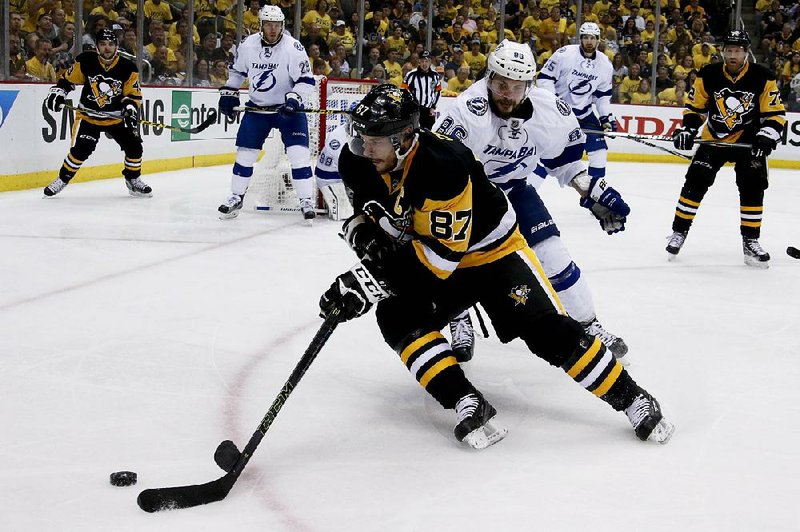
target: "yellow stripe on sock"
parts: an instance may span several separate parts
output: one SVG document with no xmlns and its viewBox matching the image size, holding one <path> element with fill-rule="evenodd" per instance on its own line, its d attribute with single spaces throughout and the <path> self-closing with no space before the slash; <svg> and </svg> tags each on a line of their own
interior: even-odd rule
<svg viewBox="0 0 800 532">
<path fill-rule="evenodd" d="M 691 200 L 690 200 L 680 195 L 679 200 L 679 201 L 687 205 L 694 207 L 699 207 L 701 203 Z"/>
<path fill-rule="evenodd" d="M 438 362 L 425 372 L 422 377 L 419 381 L 422 386 L 426 387 L 429 382 L 437 375 L 442 372 L 445 368 L 458 364 L 454 356 L 448 356 Z"/>
<path fill-rule="evenodd" d="M 741 221 L 741 226 L 750 227 L 756 228 L 761 226 L 761 222 L 759 221 L 756 222 L 752 221 Z"/>
<path fill-rule="evenodd" d="M 568 375 L 573 378 L 576 378 L 595 357 L 599 351 L 602 345 L 599 339 L 595 338 L 593 343 L 583 356 L 567 371 Z"/>
<path fill-rule="evenodd" d="M 763 211 L 763 206 L 751 207 L 741 206 L 740 209 L 743 212 L 759 212 Z"/>
<path fill-rule="evenodd" d="M 407 346 L 400 354 L 402 362 L 405 364 L 413 353 L 417 351 L 425 344 L 439 338 L 443 338 L 443 335 L 438 331 L 434 331 L 417 339 Z"/>
<path fill-rule="evenodd" d="M 605 395 L 611 387 L 616 381 L 620 375 L 622 371 L 622 366 L 619 362 L 615 360 L 615 366 L 600 386 L 592 392 L 594 394 L 599 397 Z"/>
<path fill-rule="evenodd" d="M 692 215 L 686 214 L 676 209 L 675 214 L 677 217 L 689 220 L 693 220 L 695 216 L 696 215 Z"/>
</svg>

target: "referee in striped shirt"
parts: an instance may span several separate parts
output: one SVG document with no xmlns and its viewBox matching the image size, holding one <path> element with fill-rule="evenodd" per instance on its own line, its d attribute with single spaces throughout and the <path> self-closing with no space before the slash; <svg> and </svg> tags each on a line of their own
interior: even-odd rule
<svg viewBox="0 0 800 532">
<path fill-rule="evenodd" d="M 430 68 L 431 64 L 430 55 L 429 51 L 423 51 L 420 55 L 419 64 L 417 68 L 410 71 L 406 74 L 402 87 L 410 91 L 420 105 L 420 126 L 425 129 L 430 129 L 433 125 L 435 121 L 435 108 L 440 96 L 442 88 L 441 83 L 441 79 L 438 73 Z"/>
</svg>

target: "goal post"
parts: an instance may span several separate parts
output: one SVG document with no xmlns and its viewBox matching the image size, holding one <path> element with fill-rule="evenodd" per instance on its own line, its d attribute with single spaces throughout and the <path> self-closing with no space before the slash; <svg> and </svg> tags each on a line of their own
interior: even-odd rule
<svg viewBox="0 0 800 532">
<path fill-rule="evenodd" d="M 299 200 L 292 186 L 291 169 L 279 131 L 273 128 L 263 147 L 263 155 L 256 165 L 245 200 L 245 207 L 260 212 L 292 213 L 300 211 Z M 324 76 L 315 76 L 315 91 L 309 102 L 304 102 L 306 108 L 316 109 L 349 110 L 352 104 L 358 102 L 376 85 L 375 81 L 365 80 L 328 78 Z M 325 144 L 326 135 L 348 119 L 346 114 L 328 114 L 308 113 L 309 145 L 312 171 L 316 166 L 319 155 Z M 327 212 L 316 187 L 316 179 L 312 177 L 314 184 L 312 197 L 317 198 L 318 213 Z"/>
</svg>

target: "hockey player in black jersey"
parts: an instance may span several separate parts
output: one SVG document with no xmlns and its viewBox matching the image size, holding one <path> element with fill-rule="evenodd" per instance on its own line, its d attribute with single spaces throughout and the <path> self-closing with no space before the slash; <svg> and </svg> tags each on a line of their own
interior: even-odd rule
<svg viewBox="0 0 800 532">
<path fill-rule="evenodd" d="M 503 192 L 488 180 L 482 166 L 469 149 L 456 140 L 418 129 L 419 110 L 410 92 L 390 85 L 379 85 L 362 100 L 353 113 L 350 137 L 339 158 L 339 168 L 343 181 L 353 192 L 355 215 L 344 223 L 344 237 L 362 261 L 336 279 L 319 301 L 323 316 L 337 308 L 345 320 L 361 316 L 377 303 L 377 322 L 385 339 L 421 386 L 446 409 L 456 409 L 455 438 L 479 450 L 504 438 L 506 431 L 490 422 L 497 412 L 465 376 L 446 339 L 440 332 L 452 317 L 478 301 L 484 308 L 502 342 L 521 337 L 533 353 L 561 369 L 589 391 L 628 416 L 639 439 L 667 443 L 675 427 L 663 418 L 658 402 L 636 383 L 597 338 L 588 335 L 579 323 L 566 315 L 538 260 L 518 230 L 515 214 Z"/>
<path fill-rule="evenodd" d="M 723 42 L 723 63 L 704 65 L 689 93 L 683 117 L 683 127 L 676 130 L 673 138 L 676 149 L 688 150 L 693 147 L 696 134 L 706 122 L 700 138 L 709 141 L 718 141 L 721 145 L 703 144 L 699 146 L 691 161 L 678 202 L 672 227 L 673 231 L 666 249 L 671 259 L 675 257 L 682 247 L 705 194 L 713 183 L 720 168 L 727 162 L 735 163 L 736 180 L 740 197 L 740 224 L 745 264 L 767 269 L 770 256 L 758 242 L 762 220 L 764 191 L 768 186 L 767 156 L 777 147 L 785 122 L 785 112 L 774 74 L 765 67 L 748 62 L 750 39 L 744 30 L 733 30 L 726 35 Z M 753 148 L 729 147 L 723 143 L 749 143 Z"/>
<path fill-rule="evenodd" d="M 67 94 L 78 85 L 82 86 L 80 109 L 76 114 L 70 151 L 64 161 L 57 178 L 44 189 L 45 196 L 55 196 L 66 186 L 95 149 L 101 134 L 106 133 L 117 142 L 125 155 L 123 174 L 129 193 L 133 196 L 152 197 L 152 189 L 140 179 L 143 149 L 142 141 L 139 132 L 139 109 L 141 105 L 141 95 L 137 65 L 117 53 L 118 43 L 115 33 L 107 28 L 99 31 L 96 37 L 96 51 L 88 51 L 80 54 L 72 65 L 49 91 L 45 104 L 50 111 L 59 112 L 65 103 Z"/>
</svg>

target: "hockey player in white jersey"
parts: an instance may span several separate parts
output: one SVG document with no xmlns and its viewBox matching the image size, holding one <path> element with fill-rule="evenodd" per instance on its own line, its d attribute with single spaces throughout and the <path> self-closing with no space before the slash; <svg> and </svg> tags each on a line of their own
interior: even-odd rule
<svg viewBox="0 0 800 532">
<path fill-rule="evenodd" d="M 259 12 L 262 31 L 246 38 L 237 49 L 233 64 L 229 68 L 229 76 L 225 86 L 220 88 L 219 111 L 231 119 L 240 103 L 238 91 L 245 79 L 249 79 L 249 100 L 245 106 L 277 108 L 277 112 L 268 114 L 245 112 L 238 131 L 236 141 L 237 151 L 231 183 L 231 196 L 218 208 L 222 218 L 231 218 L 238 215 L 253 172 L 253 168 L 265 140 L 273 128 L 279 129 L 291 167 L 293 185 L 300 201 L 301 212 L 306 219 L 314 219 L 315 213 L 312 198 L 312 177 L 307 120 L 305 114 L 298 112 L 313 93 L 315 83 L 307 54 L 302 44 L 284 31 L 284 15 L 278 6 L 266 5 Z"/>
<path fill-rule="evenodd" d="M 580 205 L 590 210 L 600 222 L 601 227 L 610 234 L 623 230 L 630 209 L 617 191 L 607 185 L 604 179 L 590 178 L 582 159 L 585 136 L 569 106 L 550 92 L 533 87 L 536 65 L 532 54 L 526 45 L 504 40 L 488 57 L 488 77 L 475 83 L 458 97 L 455 104 L 438 118 L 433 131 L 456 138 L 470 148 L 483 164 L 488 178 L 505 191 L 516 213 L 521 232 L 542 263 L 544 270 L 569 315 L 581 322 L 587 332 L 599 338 L 622 363 L 628 348 L 622 339 L 604 329 L 597 319 L 590 291 L 586 282 L 560 238 L 560 232 L 535 189 L 548 174 L 555 176 L 561 185 L 574 187 L 581 196 Z"/>
<path fill-rule="evenodd" d="M 348 141 L 349 137 L 348 130 L 350 121 L 345 121 L 325 136 L 325 144 L 319 156 L 315 170 L 317 186 L 321 193 L 328 209 L 328 215 L 333 220 L 345 220 L 354 214 L 352 201 L 338 171 L 338 159 L 342 148 Z"/>
<path fill-rule="evenodd" d="M 568 45 L 557 50 L 547 61 L 538 76 L 537 86 L 554 93 L 570 105 L 583 130 L 603 130 L 614 133 L 617 129 L 617 122 L 612 113 L 611 104 L 613 69 L 612 64 L 606 55 L 597 51 L 597 45 L 601 34 L 599 26 L 592 22 L 585 22 L 579 29 L 580 44 Z M 586 134 L 586 149 L 589 160 L 589 175 L 593 178 L 605 178 L 607 158 L 607 145 L 603 135 Z"/>
</svg>

